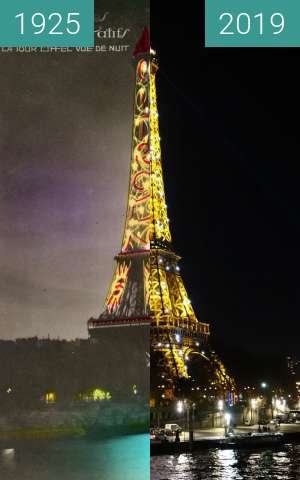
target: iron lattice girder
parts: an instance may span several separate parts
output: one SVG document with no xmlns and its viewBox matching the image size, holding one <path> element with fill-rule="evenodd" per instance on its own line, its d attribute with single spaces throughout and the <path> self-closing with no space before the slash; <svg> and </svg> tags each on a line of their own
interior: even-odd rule
<svg viewBox="0 0 300 480">
<path fill-rule="evenodd" d="M 172 329 L 177 328 L 182 330 L 193 336 L 209 334 L 209 325 L 198 321 L 193 308 L 189 299 L 180 274 L 178 263 L 179 257 L 171 251 L 156 249 L 152 249 L 150 256 L 150 286 L 151 291 L 150 300 L 150 310 L 153 326 Z"/>
<path fill-rule="evenodd" d="M 150 143 L 149 147 L 151 163 L 150 164 L 150 186 L 151 190 L 149 210 L 151 215 L 150 230 L 150 238 L 151 242 L 160 243 L 166 246 L 171 246 L 172 240 L 169 224 L 163 177 L 161 157 L 161 152 L 159 126 L 159 117 L 157 104 L 156 83 L 156 75 L 158 68 L 156 61 L 152 59 L 149 66 L 150 80 L 149 88 L 150 94 Z"/>
<path fill-rule="evenodd" d="M 161 160 L 161 154 L 155 78 L 158 67 L 154 60 L 141 57 L 138 61 L 136 71 L 136 79 L 132 144 L 129 188 L 126 218 L 121 253 L 145 250 L 150 250 L 150 245 L 153 241 L 167 246 L 171 246 L 171 235 L 169 226 Z"/>
<path fill-rule="evenodd" d="M 116 268 L 105 303 L 105 309 L 98 319 L 89 319 L 89 332 L 92 337 L 99 337 L 107 328 L 151 326 L 150 340 L 153 348 L 161 349 L 172 377 L 188 377 L 185 357 L 191 349 L 196 349 L 208 340 L 209 333 L 209 325 L 198 321 L 182 280 L 178 263 L 181 258 L 172 251 L 172 241 L 166 203 L 162 168 L 156 88 L 156 75 L 158 68 L 157 61 L 148 54 L 139 54 L 136 63 L 136 79 L 134 101 L 134 112 L 130 174 L 127 210 L 121 252 L 115 257 Z M 181 340 L 181 344 L 176 340 L 179 336 Z"/>
<path fill-rule="evenodd" d="M 189 378 L 186 360 L 190 353 L 195 352 L 200 354 L 199 349 L 200 345 L 202 347 L 207 342 L 208 334 L 203 332 L 196 335 L 192 332 L 188 332 L 187 329 L 166 327 L 167 328 L 155 327 L 151 326 L 150 332 L 151 338 L 151 346 L 153 350 L 163 353 L 165 359 L 165 363 L 168 368 L 169 372 L 174 379 L 185 378 Z"/>
</svg>

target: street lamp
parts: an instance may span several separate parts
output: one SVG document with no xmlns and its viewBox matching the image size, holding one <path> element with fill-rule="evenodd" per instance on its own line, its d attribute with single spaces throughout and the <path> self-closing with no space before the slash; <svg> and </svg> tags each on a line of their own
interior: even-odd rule
<svg viewBox="0 0 300 480">
<path fill-rule="evenodd" d="M 189 433 L 189 437 L 190 449 L 192 449 L 193 439 L 194 418 L 195 408 L 195 404 L 190 401 L 185 399 L 184 401 L 180 400 L 177 403 L 176 408 L 178 413 L 181 414 L 186 411 L 187 429 Z"/>
<path fill-rule="evenodd" d="M 184 406 L 183 401 L 178 401 L 177 404 L 177 412 L 181 414 L 182 412 L 183 414 Z"/>
<path fill-rule="evenodd" d="M 224 401 L 221 399 L 219 399 L 217 403 L 217 407 L 220 412 L 223 411 L 224 407 Z"/>
<path fill-rule="evenodd" d="M 280 412 L 280 413 L 284 413 L 286 408 L 286 400 L 284 398 L 278 399 L 280 398 L 276 398 L 274 403 L 275 405 L 276 410 Z"/>
<path fill-rule="evenodd" d="M 228 412 L 226 412 L 224 416 L 226 426 L 228 426 L 229 428 L 231 421 L 231 414 Z"/>
<path fill-rule="evenodd" d="M 231 414 L 228 412 L 227 411 L 224 415 L 225 427 L 225 436 L 227 436 L 231 421 Z"/>
<path fill-rule="evenodd" d="M 253 423 L 253 410 L 256 410 L 257 406 L 257 399 L 253 398 L 250 401 L 250 416 L 251 414 L 250 422 L 252 426 Z"/>
</svg>

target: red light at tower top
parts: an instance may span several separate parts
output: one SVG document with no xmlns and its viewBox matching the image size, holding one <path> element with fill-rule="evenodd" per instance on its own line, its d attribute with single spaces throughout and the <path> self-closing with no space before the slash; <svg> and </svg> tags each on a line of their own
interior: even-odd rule
<svg viewBox="0 0 300 480">
<path fill-rule="evenodd" d="M 141 36 L 135 47 L 133 55 L 135 59 L 136 58 L 140 55 L 145 54 L 149 54 L 150 52 L 150 37 L 149 28 L 145 27 Z"/>
</svg>

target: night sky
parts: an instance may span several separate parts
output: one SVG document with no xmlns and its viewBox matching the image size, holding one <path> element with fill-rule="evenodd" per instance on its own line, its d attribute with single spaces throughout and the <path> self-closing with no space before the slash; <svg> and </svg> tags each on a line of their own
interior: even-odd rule
<svg viewBox="0 0 300 480">
<path fill-rule="evenodd" d="M 284 354 L 291 353 L 299 357 L 299 324 L 300 304 L 299 271 L 300 264 L 299 183 L 298 169 L 300 140 L 298 114 L 300 106 L 300 94 L 297 67 L 299 56 L 299 49 L 224 49 L 205 49 L 202 28 L 203 11 L 200 2 L 188 2 L 187 7 L 161 10 L 161 2 L 153 0 L 151 4 L 151 34 L 153 47 L 159 51 L 160 63 L 158 87 L 162 144 L 170 218 L 176 250 L 182 257 L 182 274 L 199 318 L 211 323 L 212 343 L 219 352 L 241 349 L 245 361 L 248 354 L 268 355 L 284 360 Z"/>
<path fill-rule="evenodd" d="M 91 53 L 52 54 L 44 53 L 19 54 L 1 53 L 0 106 L 0 338 L 11 338 L 36 335 L 66 338 L 87 337 L 87 318 L 101 312 L 114 267 L 113 257 L 119 251 L 123 227 L 128 183 L 131 140 L 134 81 L 134 70 L 132 66 L 132 50 L 146 21 L 146 2 L 139 0 L 96 1 L 99 17 L 109 11 L 105 26 L 131 28 L 125 43 L 131 45 L 130 52 L 109 54 Z"/>
<path fill-rule="evenodd" d="M 189 2 L 187 9 L 177 8 L 163 12 L 159 0 L 151 0 L 151 30 L 152 44 L 159 54 L 158 95 L 165 180 L 175 249 L 182 257 L 182 275 L 200 320 L 211 322 L 213 345 L 220 349 L 240 348 L 253 353 L 265 353 L 282 357 L 288 353 L 300 355 L 298 344 L 300 303 L 299 286 L 299 189 L 298 162 L 300 138 L 297 115 L 300 105 L 297 69 L 299 54 L 298 49 L 204 49 L 200 6 L 199 2 Z M 93 54 L 25 54 L 1 54 L 0 87 L 1 219 L 0 338 L 9 338 L 39 334 L 72 338 L 86 335 L 86 319 L 99 314 L 112 274 L 114 254 L 119 250 L 124 218 L 128 180 L 131 133 L 133 78 L 130 53 L 111 57 Z M 145 22 L 144 2 L 131 0 L 129 16 L 120 8 L 125 2 L 100 2 L 102 11 L 110 10 L 115 25 L 131 26 L 130 43 L 134 44 Z"/>
</svg>

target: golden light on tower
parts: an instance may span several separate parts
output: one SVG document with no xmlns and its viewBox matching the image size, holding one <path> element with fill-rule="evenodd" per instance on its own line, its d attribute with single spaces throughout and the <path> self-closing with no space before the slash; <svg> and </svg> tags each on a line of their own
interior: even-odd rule
<svg viewBox="0 0 300 480">
<path fill-rule="evenodd" d="M 156 87 L 156 77 L 158 66 L 154 51 L 150 49 L 149 32 L 145 29 L 142 37 L 138 43 L 134 53 L 135 63 L 135 80 L 134 111 L 129 186 L 126 216 L 121 252 L 116 256 L 117 264 L 104 311 L 98 319 L 89 319 L 89 332 L 91 336 L 100 338 L 104 328 L 132 326 L 138 327 L 145 326 L 151 327 L 150 341 L 152 350 L 162 356 L 166 375 L 165 392 L 174 391 L 177 379 L 189 379 L 188 358 L 200 357 L 214 365 L 214 373 L 216 380 L 223 388 L 230 380 L 223 365 L 215 355 L 208 356 L 200 354 L 202 346 L 207 343 L 210 332 L 209 324 L 198 320 L 181 277 L 179 264 L 180 258 L 173 250 L 166 200 L 163 176 Z"/>
</svg>

